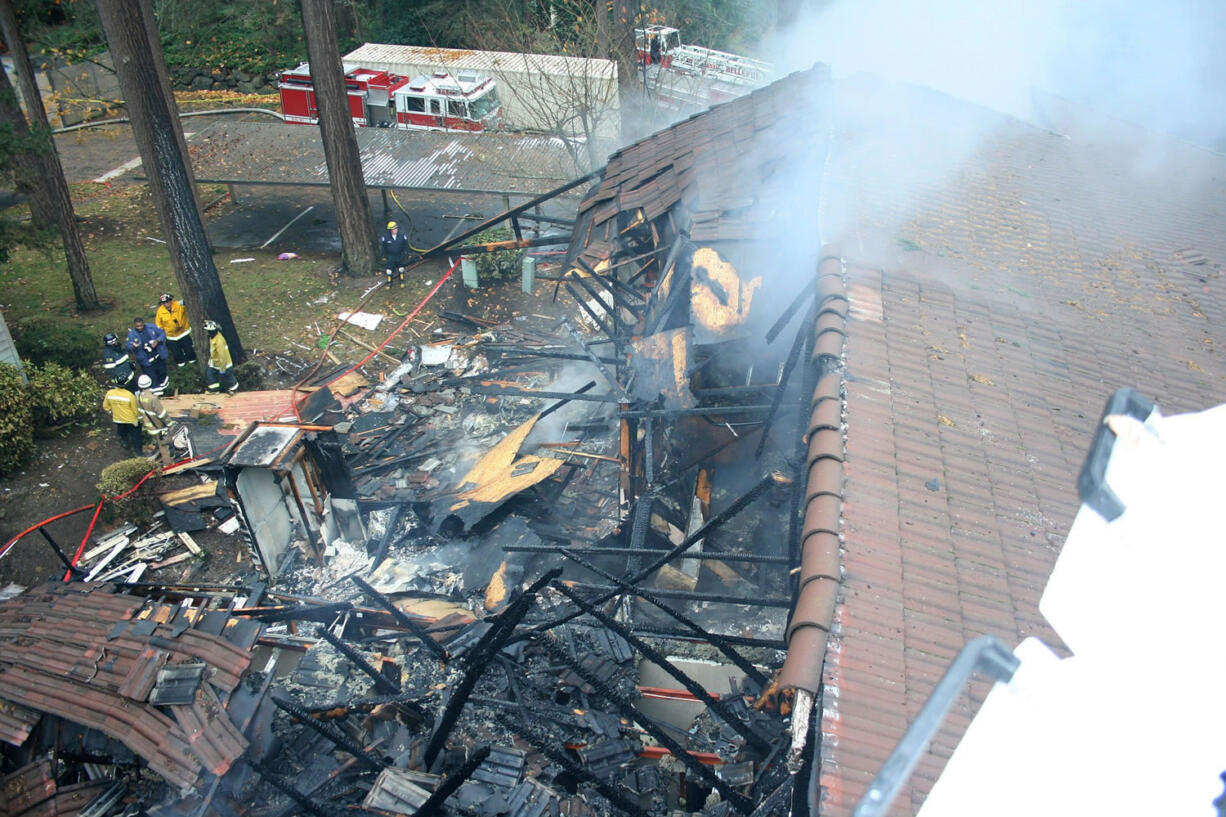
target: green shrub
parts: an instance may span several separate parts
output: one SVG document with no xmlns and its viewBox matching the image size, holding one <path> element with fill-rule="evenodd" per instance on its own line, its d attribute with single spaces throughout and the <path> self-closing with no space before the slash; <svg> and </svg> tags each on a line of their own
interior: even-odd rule
<svg viewBox="0 0 1226 817">
<path fill-rule="evenodd" d="M 242 391 L 258 391 L 265 388 L 265 380 L 263 368 L 257 361 L 249 359 L 234 367 L 234 374 Z"/>
<path fill-rule="evenodd" d="M 151 470 L 156 467 L 148 458 L 137 457 L 118 461 L 104 468 L 96 487 L 104 497 L 116 497 L 130 490 Z M 141 489 L 126 497 L 108 501 L 104 507 L 103 520 L 109 522 L 121 519 L 138 524 L 149 521 L 157 510 L 158 504 L 151 487 L 154 477 L 144 483 Z"/>
<path fill-rule="evenodd" d="M 86 369 L 99 359 L 102 341 L 80 325 L 65 318 L 39 317 L 23 321 L 16 332 L 15 343 L 20 357 L 37 365 L 52 361 L 68 368 Z"/>
<path fill-rule="evenodd" d="M 197 365 L 193 363 L 180 367 L 171 366 L 169 370 L 169 381 L 165 393 L 169 395 L 180 394 L 199 394 L 204 392 L 205 388 L 204 379 Z"/>
<path fill-rule="evenodd" d="M 522 260 L 525 251 L 521 249 L 472 254 L 477 266 L 479 283 L 483 285 L 488 282 L 512 279 L 518 280 L 521 273 Z M 482 232 L 472 237 L 468 243 L 477 244 L 511 240 L 514 234 L 506 227 L 497 227 Z"/>
<path fill-rule="evenodd" d="M 93 376 L 86 372 L 65 367 L 53 361 L 48 361 L 40 367 L 30 365 L 27 370 L 35 426 L 53 426 L 82 418 L 94 412 L 100 404 L 101 390 Z"/>
<path fill-rule="evenodd" d="M 0 475 L 14 470 L 25 462 L 33 449 L 33 401 L 19 371 L 10 364 L 0 364 Z"/>
</svg>

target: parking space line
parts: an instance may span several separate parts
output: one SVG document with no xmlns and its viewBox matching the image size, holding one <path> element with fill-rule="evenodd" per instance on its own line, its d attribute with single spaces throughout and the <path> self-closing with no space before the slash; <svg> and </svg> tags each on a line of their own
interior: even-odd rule
<svg viewBox="0 0 1226 817">
<path fill-rule="evenodd" d="M 314 205 L 310 205 L 292 219 L 277 232 L 260 246 L 261 249 L 265 248 L 288 229 L 291 225 L 308 212 L 313 209 Z"/>
</svg>

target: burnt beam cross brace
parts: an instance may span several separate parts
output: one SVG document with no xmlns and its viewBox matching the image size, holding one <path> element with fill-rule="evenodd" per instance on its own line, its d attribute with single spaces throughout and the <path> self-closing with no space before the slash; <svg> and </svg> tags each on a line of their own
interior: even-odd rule
<svg viewBox="0 0 1226 817">
<path fill-rule="evenodd" d="M 321 625 L 317 630 L 316 635 L 322 638 L 339 651 L 364 673 L 372 679 L 378 689 L 385 693 L 393 694 L 401 692 L 400 685 L 381 673 L 374 667 L 355 649 L 330 632 L 327 627 Z"/>
<path fill-rule="evenodd" d="M 747 814 L 752 810 L 752 803 L 693 756 L 652 719 L 644 714 L 576 660 L 548 634 L 535 636 L 535 641 L 543 646 L 554 661 L 565 664 L 599 694 L 607 700 L 627 718 L 634 721 L 685 765 L 689 771 L 714 789 L 740 813 Z"/>
<path fill-rule="evenodd" d="M 426 628 L 409 617 L 396 607 L 393 602 L 358 576 L 350 576 L 352 582 L 372 601 L 388 612 L 396 622 L 410 631 L 421 643 L 424 647 L 441 660 L 446 660 L 447 656 L 446 650 L 430 636 Z"/>
<path fill-rule="evenodd" d="M 699 701 L 707 706 L 754 748 L 764 753 L 770 752 L 771 744 L 735 715 L 723 700 L 713 695 L 700 684 L 680 670 L 665 657 L 648 644 L 638 638 L 620 623 L 590 605 L 560 582 L 554 582 L 552 586 L 591 616 L 620 636 L 649 660 L 657 665 L 678 682 Z"/>
<path fill-rule="evenodd" d="M 680 543 L 647 566 L 624 579 L 627 584 L 636 585 L 664 565 L 673 561 L 699 541 L 707 537 L 711 531 L 726 523 L 755 501 L 772 486 L 789 482 L 788 478 L 776 471 L 763 477 L 756 485 L 726 508 L 712 517 Z M 580 609 L 536 625 L 528 633 L 519 635 L 512 639 L 512 643 L 561 625 L 583 614 Z M 620 586 L 603 592 L 588 601 L 596 607 L 623 592 Z"/>
</svg>

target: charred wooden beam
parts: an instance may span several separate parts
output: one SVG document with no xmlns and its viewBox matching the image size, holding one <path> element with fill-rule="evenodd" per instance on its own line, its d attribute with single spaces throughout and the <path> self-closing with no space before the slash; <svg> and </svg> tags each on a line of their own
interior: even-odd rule
<svg viewBox="0 0 1226 817">
<path fill-rule="evenodd" d="M 588 355 L 548 348 L 538 348 L 528 347 L 512 344 L 500 344 L 486 343 L 481 347 L 484 351 L 497 353 L 504 356 L 515 356 L 519 355 L 551 359 L 574 360 L 590 360 Z M 600 357 L 601 362 L 608 364 L 617 364 L 619 359 L 611 357 Z"/>
<path fill-rule="evenodd" d="M 562 226 L 573 226 L 576 220 L 536 213 L 523 212 L 518 214 L 518 218 L 525 220 Z"/>
<path fill-rule="evenodd" d="M 69 572 L 75 577 L 84 577 L 87 572 L 76 566 L 58 544 L 41 525 L 37 530 L 46 541 Z"/>
<path fill-rule="evenodd" d="M 670 598 L 689 601 L 699 601 L 785 609 L 790 609 L 794 602 L 790 597 L 769 597 L 759 596 L 749 597 L 725 594 L 654 588 L 651 591 L 661 598 Z M 572 586 L 590 590 L 595 590 L 610 596 L 624 593 L 620 586 L 576 582 Z"/>
<path fill-rule="evenodd" d="M 270 698 L 275 706 L 295 718 L 301 723 L 317 732 L 343 750 L 349 753 L 365 766 L 376 771 L 381 771 L 385 764 L 368 754 L 364 748 L 335 726 L 312 717 L 309 711 L 295 701 L 278 694 L 270 694 Z"/>
<path fill-rule="evenodd" d="M 751 637 L 726 635 L 722 634 L 718 637 L 728 644 L 749 647 L 758 647 L 777 650 L 787 650 L 787 644 L 781 639 L 770 639 Z M 647 637 L 686 640 L 694 640 L 694 635 L 680 630 L 670 630 L 658 627 L 636 627 L 632 630 L 638 635 Z M 711 638 L 703 638 L 711 643 L 715 643 Z"/>
<path fill-rule="evenodd" d="M 572 657 L 546 633 L 533 639 L 545 648 L 553 660 L 564 664 L 587 684 L 616 708 L 623 716 L 635 722 L 667 749 L 694 775 L 713 788 L 738 811 L 744 814 L 752 810 L 752 803 L 719 777 L 685 749 L 654 720 L 643 713 L 616 691 Z"/>
<path fill-rule="evenodd" d="M 770 430 L 786 390 L 789 379 L 799 359 L 800 354 L 812 333 L 812 326 L 816 316 L 815 306 L 811 306 L 804 321 L 798 329 L 779 377 L 779 382 L 773 396 L 771 406 L 763 423 L 762 431 L 755 452 L 755 458 L 760 458 L 766 445 Z"/>
<path fill-rule="evenodd" d="M 650 661 L 658 666 L 679 683 L 699 701 L 707 706 L 730 727 L 745 739 L 749 745 L 764 753 L 771 751 L 771 744 L 735 715 L 723 700 L 711 694 L 706 688 L 679 669 L 663 655 L 637 637 L 624 625 L 590 605 L 562 583 L 554 582 L 552 586 L 592 617 L 624 639 Z"/>
<path fill-rule="evenodd" d="M 624 591 L 633 593 L 654 606 L 690 630 L 691 634 L 712 644 L 751 679 L 757 683 L 760 689 L 765 689 L 769 684 L 767 677 L 736 651 L 724 636 L 709 632 L 683 614 L 662 602 L 653 594 L 641 588 L 635 588 L 580 556 L 575 549 L 560 548 L 563 555 L 620 586 Z"/>
<path fill-rule="evenodd" d="M 651 817 L 649 813 L 627 798 L 615 787 L 598 777 L 576 762 L 558 745 L 556 739 L 551 739 L 544 735 L 521 715 L 518 733 L 539 751 L 577 780 L 588 783 L 607 799 L 612 806 L 630 817 Z"/>
<path fill-rule="evenodd" d="M 372 555 L 372 561 L 369 569 L 372 571 L 378 567 L 386 556 L 390 543 L 394 536 L 406 509 L 406 505 L 402 504 L 396 506 L 383 534 L 379 539 Z"/>
<path fill-rule="evenodd" d="M 814 297 L 816 290 L 816 286 L 806 286 L 788 306 L 772 326 L 767 331 L 765 339 L 768 344 L 774 340 L 792 318 L 801 306 L 808 300 Z"/>
<path fill-rule="evenodd" d="M 588 402 L 619 403 L 623 402 L 616 396 L 609 394 L 587 394 L 570 392 L 535 391 L 502 386 L 473 384 L 463 386 L 472 393 L 493 396 L 512 396 L 535 397 L 546 399 L 556 399 L 575 400 Z"/>
<path fill-rule="evenodd" d="M 563 545 L 503 545 L 502 550 L 507 552 L 575 554 L 579 556 L 627 556 L 653 552 L 663 552 L 658 549 L 643 550 L 630 548 L 608 547 L 568 548 Z M 689 559 L 782 565 L 791 565 L 790 560 L 784 556 L 776 556 L 748 553 L 737 551 L 703 551 L 696 553 L 688 553 L 684 558 Z"/>
<path fill-rule="evenodd" d="M 437 723 L 423 754 L 425 769 L 431 767 L 455 725 L 468 698 L 485 669 L 490 663 L 489 659 L 499 651 L 510 637 L 530 606 L 537 592 L 548 583 L 560 575 L 560 569 L 555 568 L 540 577 L 500 615 L 473 648 L 463 658 L 468 668 L 455 688 L 442 715 Z"/>
<path fill-rule="evenodd" d="M 614 317 L 615 324 L 611 326 L 599 315 L 595 311 L 579 293 L 571 283 L 567 282 L 566 287 L 568 292 L 580 307 L 606 335 L 612 338 L 620 335 L 616 325 L 616 318 Z"/>
<path fill-rule="evenodd" d="M 443 242 L 422 254 L 421 261 L 453 250 L 451 249 L 471 237 L 514 216 L 522 215 L 540 204 L 594 179 L 601 175 L 603 168 L 570 181 L 491 218 Z"/>
<path fill-rule="evenodd" d="M 429 817 L 440 812 L 443 804 L 476 770 L 490 754 L 490 747 L 486 745 L 477 749 L 455 773 L 447 776 L 436 790 L 422 804 L 414 814 L 414 817 Z"/>
<path fill-rule="evenodd" d="M 706 415 L 747 414 L 762 412 L 771 409 L 769 404 L 705 406 L 690 408 L 633 409 L 624 410 L 619 413 L 619 417 L 630 418 L 658 417 L 665 418 L 673 418 L 685 416 Z"/>
<path fill-rule="evenodd" d="M 707 537 L 710 533 L 730 520 L 755 501 L 767 490 L 777 484 L 786 484 L 789 480 L 780 473 L 771 473 L 762 478 L 756 485 L 722 511 L 716 514 L 679 544 L 656 559 L 647 567 L 625 578 L 626 583 L 637 586 L 644 578 L 678 557 L 699 541 Z M 530 635 L 540 633 L 565 623 L 577 617 L 582 611 L 567 614 L 537 625 L 530 630 Z M 595 605 L 601 604 L 624 591 L 617 587 L 592 599 L 588 602 Z M 525 636 L 519 636 L 512 640 L 518 640 Z"/>
<path fill-rule="evenodd" d="M 570 401 L 570 398 L 561 400 L 542 411 L 538 417 L 538 421 L 567 405 Z M 596 386 L 596 381 L 588 381 L 588 382 L 574 392 L 576 394 L 583 394 L 589 391 Z"/>
<path fill-rule="evenodd" d="M 630 556 L 627 560 L 627 569 L 632 572 L 637 571 L 641 565 L 641 558 L 647 533 L 650 528 L 650 518 L 656 495 L 648 493 L 641 496 L 635 501 L 629 545 Z"/>
<path fill-rule="evenodd" d="M 617 293 L 611 291 L 613 304 L 608 303 L 603 294 L 605 290 L 599 290 L 590 283 L 594 280 L 602 280 L 603 276 L 597 275 L 588 276 L 572 275 L 565 280 L 576 283 L 586 292 L 591 299 L 599 303 L 606 313 L 613 317 L 615 326 L 621 327 L 622 322 L 621 317 L 616 313 L 619 303 Z M 637 314 L 634 307 L 626 307 L 633 314 Z"/>
<path fill-rule="evenodd" d="M 325 626 L 321 626 L 316 630 L 316 635 L 322 638 L 344 655 L 359 669 L 373 680 L 376 686 L 385 693 L 393 694 L 401 692 L 400 684 L 387 677 L 367 661 L 359 652 L 335 635 Z"/>
<path fill-rule="evenodd" d="M 312 605 L 294 604 L 239 608 L 229 611 L 234 615 L 245 616 L 266 623 L 286 621 L 314 622 L 324 624 L 334 621 L 339 614 L 352 609 L 352 605 L 347 602 L 328 603 L 330 604 Z"/>
<path fill-rule="evenodd" d="M 441 660 L 446 660 L 448 656 L 445 648 L 431 637 L 425 627 L 408 616 L 396 607 L 392 601 L 358 576 L 350 576 L 351 581 L 373 602 L 388 612 L 397 622 L 419 639 L 423 646 Z"/>
<path fill-rule="evenodd" d="M 564 321 L 563 326 L 575 341 L 581 347 L 598 370 L 613 387 L 620 398 L 624 402 L 631 402 L 631 397 L 615 376 L 601 360 L 580 333 L 576 331 L 569 321 Z"/>
<path fill-rule="evenodd" d="M 317 817 L 344 817 L 352 812 L 348 809 L 330 808 L 318 802 L 312 797 L 305 795 L 297 790 L 290 779 L 283 777 L 262 761 L 249 761 L 250 765 L 258 772 L 265 781 L 287 796 L 305 811 Z"/>
</svg>

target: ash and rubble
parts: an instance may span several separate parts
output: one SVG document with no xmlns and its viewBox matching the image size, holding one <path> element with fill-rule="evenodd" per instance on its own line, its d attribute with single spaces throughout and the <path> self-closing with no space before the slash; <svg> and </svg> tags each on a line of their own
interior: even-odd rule
<svg viewBox="0 0 1226 817">
<path fill-rule="evenodd" d="M 531 815 L 749 813 L 755 792 L 785 773 L 775 760 L 787 738 L 776 703 L 754 708 L 781 656 L 771 643 L 782 632 L 782 613 L 714 600 L 714 591 L 774 592 L 787 581 L 752 563 L 739 573 L 713 560 L 689 559 L 656 587 L 692 625 L 683 638 L 649 634 L 678 624 L 645 584 L 643 596 L 596 590 L 673 548 L 693 532 L 693 476 L 653 492 L 650 517 L 632 533 L 634 502 L 626 500 L 618 456 L 623 433 L 616 403 L 532 397 L 520 392 L 571 392 L 602 375 L 585 361 L 518 358 L 506 352 L 507 333 L 487 332 L 411 358 L 333 423 L 362 514 L 365 542 L 335 538 L 316 553 L 295 528 L 281 563 L 261 575 L 256 560 L 222 585 L 97 585 L 86 597 L 112 595 L 137 608 L 131 617 L 157 623 L 149 643 L 165 645 L 163 669 L 189 663 L 156 634 L 168 619 L 181 636 L 212 617 L 212 630 L 259 627 L 242 660 L 243 718 L 209 678 L 234 666 L 206 664 L 187 696 L 244 727 L 244 748 L 202 763 L 196 780 L 160 781 L 145 752 L 125 742 L 123 728 L 105 725 L 71 752 L 53 737 L 47 722 L 74 722 L 75 714 L 13 702 L 37 721 L 20 750 L 7 747 L 11 764 L 26 756 L 15 782 L 36 767 L 46 778 L 103 786 L 110 800 L 81 805 L 93 817 L 135 807 L 156 815 L 324 815 L 352 809 L 383 814 Z M 718 672 L 694 693 L 672 678 L 646 689 L 640 679 L 645 652 L 661 663 Z M 762 538 L 753 519 L 738 517 L 703 537 L 703 551 L 736 550 Z M 714 625 L 769 646 L 714 647 L 703 635 Z M 243 479 L 228 479 L 224 469 L 216 478 L 228 489 L 247 536 L 253 512 L 242 508 Z M 276 460 L 284 433 L 247 460 Z M 730 665 L 726 653 L 737 648 L 756 678 Z M 117 683 L 113 700 L 130 704 L 141 694 Z M 512 436 L 518 440 L 491 466 L 489 454 Z M 682 455 L 663 444 L 662 473 Z M 11 615 L 23 617 L 21 596 L 4 603 Z M 708 498 L 717 508 L 736 498 L 715 491 Z M 208 727 L 198 725 L 186 744 L 207 739 Z M 638 537 L 636 556 L 602 552 L 627 548 Z M 538 467 L 550 473 L 524 483 Z"/>
<path fill-rule="evenodd" d="M 618 153 L 581 204 L 557 289 L 568 315 L 540 326 L 520 315 L 500 325 L 467 315 L 441 315 L 472 332 L 414 348 L 375 385 L 345 365 L 319 375 L 294 405 L 294 421 L 255 421 L 199 470 L 213 481 L 199 491 L 222 503 L 250 556 L 228 580 L 213 584 L 71 582 L 0 602 L 0 730 L 12 784 L 40 808 L 105 817 L 129 808 L 160 817 L 279 817 L 349 813 L 534 817 L 550 815 L 776 814 L 790 806 L 792 779 L 791 692 L 777 674 L 795 627 L 826 636 L 816 616 L 789 621 L 803 588 L 838 581 L 837 572 L 800 560 L 810 532 L 837 536 L 837 522 L 807 517 L 839 500 L 837 484 L 810 491 L 811 470 L 842 460 L 837 391 L 818 390 L 819 377 L 837 378 L 846 297 L 819 289 L 814 257 L 789 260 L 790 281 L 747 235 L 775 209 L 769 194 L 749 203 L 733 173 L 699 190 L 691 173 L 657 185 L 650 169 L 666 147 L 702 146 L 708 129 L 681 124 L 681 140 L 642 143 L 647 156 Z M 741 133 L 746 109 L 729 105 L 710 111 L 717 123 Z M 767 176 L 787 163 L 747 149 L 740 161 L 763 162 Z M 95 740 L 63 745 L 64 725 Z M 74 785 L 104 789 L 109 800 L 85 798 Z M 810 418 L 813 405 L 835 406 L 833 417 Z M 62 615 L 83 623 L 65 634 Z"/>
</svg>

